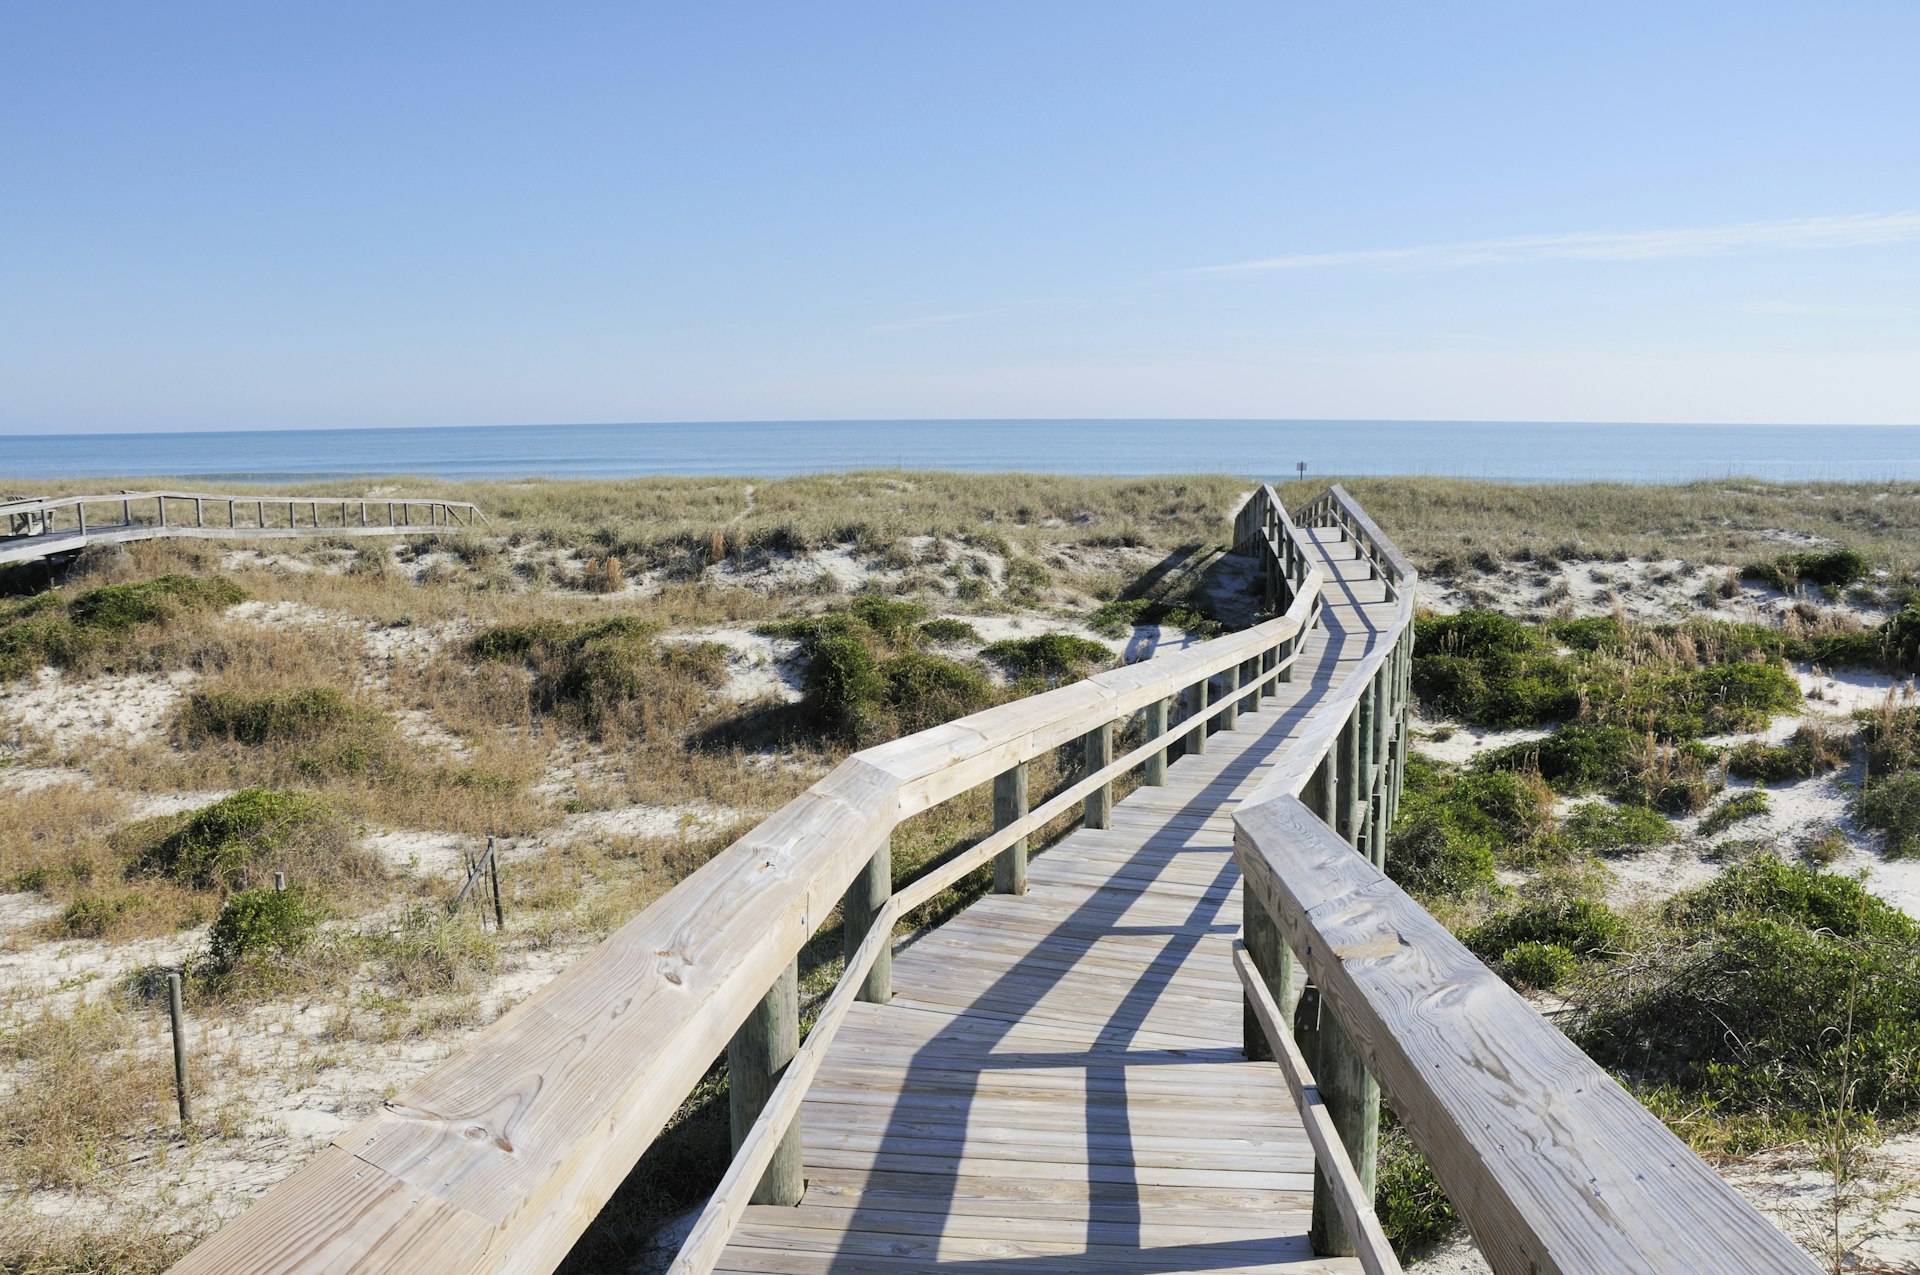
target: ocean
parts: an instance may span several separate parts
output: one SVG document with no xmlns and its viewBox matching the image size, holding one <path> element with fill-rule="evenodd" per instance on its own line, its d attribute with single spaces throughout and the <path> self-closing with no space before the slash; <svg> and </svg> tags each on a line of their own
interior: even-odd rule
<svg viewBox="0 0 1920 1275">
<path fill-rule="evenodd" d="M 1271 479 L 1306 476 L 1439 475 L 1526 482 L 1606 480 L 1643 483 L 1748 477 L 1778 481 L 1920 480 L 1920 426 L 1833 426 L 1193 420 L 905 420 L 868 421 L 671 423 L 0 436 L 0 482 L 6 478 L 175 477 L 201 481 L 267 481 L 395 475 L 474 479 L 622 477 L 647 474 L 778 476 L 867 469 L 928 469 L 1132 475 L 1221 472 Z"/>
</svg>

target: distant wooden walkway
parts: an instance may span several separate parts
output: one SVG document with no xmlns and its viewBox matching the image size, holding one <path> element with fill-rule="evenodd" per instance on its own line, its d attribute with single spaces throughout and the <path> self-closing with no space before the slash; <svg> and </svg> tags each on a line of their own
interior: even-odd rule
<svg viewBox="0 0 1920 1275">
<path fill-rule="evenodd" d="M 717 1269 L 736 1272 L 904 1272 L 946 1262 L 985 1272 L 1359 1271 L 1355 1259 L 1313 1257 L 1307 1239 L 1315 1158 L 1280 1070 L 1242 1054 L 1242 991 L 1229 954 L 1241 918 L 1240 875 L 1233 861 L 1233 808 L 1271 769 L 1315 709 L 1380 639 L 1393 610 L 1384 586 L 1336 529 L 1304 529 L 1323 559 L 1325 610 L 1281 692 L 1168 767 L 1166 786 L 1138 788 L 1114 807 L 1111 829 L 1078 829 L 1031 862 L 1026 895 L 989 895 L 894 958 L 892 1000 L 854 1005 L 808 1094 L 801 1116 L 806 1193 L 799 1207 L 751 1205 Z"/>
<path fill-rule="evenodd" d="M 424 498 L 368 499 L 290 495 L 237 495 L 167 490 L 92 494 L 0 502 L 0 566 L 75 553 L 93 544 L 119 544 L 160 538 L 249 539 L 326 535 L 367 536 L 412 534 L 441 527 L 476 526 L 487 520 L 471 502 Z"/>
</svg>

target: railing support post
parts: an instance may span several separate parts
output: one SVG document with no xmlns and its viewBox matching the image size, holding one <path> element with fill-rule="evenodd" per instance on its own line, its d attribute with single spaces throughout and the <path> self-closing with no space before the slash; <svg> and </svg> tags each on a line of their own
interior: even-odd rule
<svg viewBox="0 0 1920 1275">
<path fill-rule="evenodd" d="M 891 838 L 883 842 L 851 885 L 843 901 L 842 914 L 843 946 L 845 956 L 850 961 L 868 936 L 875 915 L 892 895 Z M 891 999 L 891 946 L 883 946 L 863 981 L 858 996 L 860 1000 L 883 1004 Z"/>
<path fill-rule="evenodd" d="M 1376 790 L 1375 767 L 1375 751 L 1377 707 L 1376 680 L 1370 677 L 1359 698 L 1356 711 L 1356 727 L 1358 750 L 1357 780 L 1354 790 L 1354 810 L 1352 816 L 1354 832 L 1354 845 L 1372 858 L 1374 850 L 1372 842 L 1374 794 Z"/>
<path fill-rule="evenodd" d="M 1336 1017 L 1322 1001 L 1317 988 L 1311 985 L 1304 989 L 1295 1014 L 1295 1036 L 1361 1183 L 1363 1198 L 1371 1201 L 1376 1187 L 1380 1096 L 1377 1084 L 1366 1071 L 1358 1053 Z M 1340 1217 L 1331 1186 L 1317 1163 L 1309 1239 L 1314 1254 L 1325 1256 L 1354 1255 L 1354 1243 Z"/>
<path fill-rule="evenodd" d="M 1237 730 L 1237 720 L 1241 705 L 1241 697 L 1238 692 L 1241 682 L 1241 666 L 1233 665 L 1224 670 L 1221 675 L 1223 680 L 1223 695 L 1226 705 L 1219 718 L 1222 730 Z"/>
<path fill-rule="evenodd" d="M 736 1033 L 728 1047 L 732 1147 L 737 1153 L 798 1047 L 798 975 L 796 962 L 790 963 Z M 800 1128 L 797 1120 L 787 1131 L 752 1197 L 752 1203 L 791 1206 L 799 1204 L 804 1191 Z"/>
<path fill-rule="evenodd" d="M 1359 804 L 1359 713 L 1356 705 L 1341 728 L 1336 743 L 1337 760 L 1334 786 L 1336 791 L 1334 829 L 1350 845 L 1358 847 L 1359 831 L 1355 817 Z"/>
<path fill-rule="evenodd" d="M 1162 698 L 1147 705 L 1145 711 L 1145 731 L 1149 740 L 1159 737 L 1167 733 L 1169 714 L 1169 700 Z M 1164 746 L 1147 758 L 1144 764 L 1143 783 L 1150 786 L 1165 786 L 1168 749 Z"/>
<path fill-rule="evenodd" d="M 1196 716 L 1205 711 L 1209 703 L 1210 681 L 1203 679 L 1188 690 L 1190 710 L 1189 716 Z M 1185 752 L 1190 755 L 1204 755 L 1206 751 L 1207 723 L 1199 722 L 1185 737 Z"/>
<path fill-rule="evenodd" d="M 1292 954 L 1275 921 L 1252 891 L 1243 889 L 1243 940 L 1249 957 L 1284 1015 L 1290 1003 L 1293 974 Z M 1248 1060 L 1272 1061 L 1272 1050 L 1250 1000 L 1243 991 L 1243 1049 Z"/>
<path fill-rule="evenodd" d="M 1107 722 L 1087 733 L 1084 738 L 1084 752 L 1086 772 L 1089 776 L 1113 762 L 1114 723 Z M 1111 815 L 1113 800 L 1112 783 L 1108 782 L 1087 795 L 1084 802 L 1083 826 L 1093 829 L 1107 829 L 1111 827 Z"/>
<path fill-rule="evenodd" d="M 1279 667 L 1277 675 L 1277 682 L 1291 682 L 1293 678 L 1293 664 L 1289 661 L 1298 648 L 1300 638 L 1296 636 L 1285 640 L 1278 645 L 1275 662 Z"/>
<path fill-rule="evenodd" d="M 1029 763 L 1023 762 L 995 777 L 993 804 L 995 829 L 1005 828 L 1029 813 Z M 1020 895 L 1026 892 L 1027 862 L 1029 839 L 1022 837 L 994 858 L 994 889 L 996 893 Z"/>
</svg>

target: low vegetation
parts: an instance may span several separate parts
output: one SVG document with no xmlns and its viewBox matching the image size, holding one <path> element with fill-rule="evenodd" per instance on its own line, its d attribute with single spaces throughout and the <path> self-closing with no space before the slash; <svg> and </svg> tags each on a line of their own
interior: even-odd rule
<svg viewBox="0 0 1920 1275">
<path fill-rule="evenodd" d="M 183 619 L 236 604 L 248 596 L 236 583 L 222 577 L 168 574 L 147 580 L 106 585 L 73 593 L 57 590 L 0 603 L 0 679 L 18 678 L 44 665 L 84 672 L 107 670 L 128 671 L 158 661 L 161 655 L 148 648 L 165 640 Z"/>
</svg>

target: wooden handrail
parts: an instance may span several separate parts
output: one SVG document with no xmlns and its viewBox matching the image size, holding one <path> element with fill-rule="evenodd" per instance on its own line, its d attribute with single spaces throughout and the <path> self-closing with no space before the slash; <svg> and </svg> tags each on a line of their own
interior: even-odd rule
<svg viewBox="0 0 1920 1275">
<path fill-rule="evenodd" d="M 808 1038 L 768 1097 L 698 1238 L 698 1254 L 715 1253 L 786 1132 L 814 1067 L 897 919 L 1102 785 L 1237 705 L 1291 663 L 1291 651 L 1317 613 L 1322 573 L 1301 569 L 1286 613 L 1246 630 L 976 714 L 859 753 L 698 870 L 592 952 L 350 1132 L 181 1261 L 178 1272 L 268 1272 L 342 1267 L 440 1271 L 545 1270 L 558 1263 L 742 1023 L 901 821 L 1202 681 L 1257 660 L 1258 677 L 1091 774 L 888 899 Z"/>
<path fill-rule="evenodd" d="M 1623 1088 L 1470 953 L 1451 933 L 1291 796 L 1236 811 L 1236 855 L 1248 889 L 1269 910 L 1468 1225 L 1496 1275 L 1615 1275 L 1619 1272 L 1741 1272 L 1745 1275 L 1810 1275 L 1817 1266 Z"/>
<path fill-rule="evenodd" d="M 1369 654 L 1313 715 L 1266 779 L 1235 811 L 1235 852 L 1249 900 L 1249 938 L 1255 913 L 1270 917 L 1331 1013 L 1473 1231 L 1496 1275 L 1609 1275 L 1621 1271 L 1805 1273 L 1818 1268 L 1643 1106 L 1462 946 L 1443 926 L 1388 880 L 1381 868 L 1299 799 L 1356 713 L 1360 699 L 1382 677 L 1408 699 L 1415 571 L 1404 555 L 1337 484 L 1302 510 L 1302 524 L 1339 526 L 1385 584 L 1395 609 Z M 1268 985 L 1243 953 L 1235 958 L 1255 1008 Z M 1399 782 L 1390 774 L 1368 777 L 1390 820 Z"/>
</svg>

